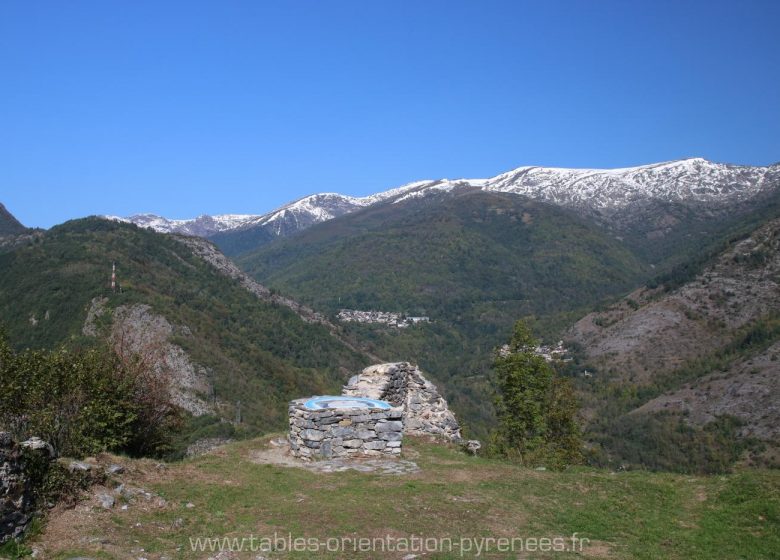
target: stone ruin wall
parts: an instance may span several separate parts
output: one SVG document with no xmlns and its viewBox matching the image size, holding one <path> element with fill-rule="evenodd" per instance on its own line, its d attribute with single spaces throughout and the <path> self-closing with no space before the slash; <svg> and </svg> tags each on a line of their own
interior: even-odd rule
<svg viewBox="0 0 780 560">
<path fill-rule="evenodd" d="M 342 391 L 342 395 L 388 401 L 393 406 L 390 410 L 361 408 L 310 410 L 303 405 L 308 399 L 293 400 L 289 406 L 289 438 L 292 455 L 303 459 L 360 456 L 396 455 L 401 452 L 403 434 L 431 436 L 456 442 L 462 442 L 460 427 L 454 415 L 448 408 L 446 400 L 440 395 L 435 385 L 425 378 L 418 367 L 407 362 L 376 364 L 365 369 L 359 374 L 352 377 Z"/>
<path fill-rule="evenodd" d="M 52 459 L 54 452 L 50 445 L 43 442 L 38 438 L 33 438 L 18 444 L 8 432 L 0 431 L 0 545 L 11 539 L 20 537 L 26 529 L 35 514 L 34 492 L 33 483 L 30 476 L 28 463 L 33 453 L 39 453 L 48 460 Z"/>
<path fill-rule="evenodd" d="M 304 459 L 352 456 L 375 456 L 400 454 L 403 434 L 403 410 L 399 408 L 383 409 L 375 409 L 361 408 L 310 410 L 303 405 L 309 399 L 296 399 L 289 404 L 289 438 L 291 452 L 294 456 Z"/>
<path fill-rule="evenodd" d="M 351 378 L 343 391 L 343 395 L 384 400 L 403 410 L 404 433 L 414 435 L 433 436 L 459 442 L 461 438 L 460 427 L 454 415 L 448 408 L 447 402 L 440 394 L 435 385 L 425 378 L 418 367 L 408 362 L 400 362 L 374 365 L 364 369 L 361 373 Z"/>
</svg>

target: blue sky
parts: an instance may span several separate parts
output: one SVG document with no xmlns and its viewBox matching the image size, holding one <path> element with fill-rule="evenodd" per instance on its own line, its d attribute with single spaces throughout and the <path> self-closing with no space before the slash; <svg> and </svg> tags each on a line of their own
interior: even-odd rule
<svg viewBox="0 0 780 560">
<path fill-rule="evenodd" d="M 98 213 L 126 215 L 148 211 L 172 217 L 190 217 L 203 213 L 261 213 L 308 193 L 327 191 L 364 195 L 422 178 L 488 177 L 521 165 L 617 167 L 695 156 L 726 162 L 763 165 L 780 161 L 780 2 L 606 1 L 315 1 L 57 2 L 4 0 L 0 5 L 0 200 L 26 225 L 48 227 L 67 219 Z"/>
</svg>

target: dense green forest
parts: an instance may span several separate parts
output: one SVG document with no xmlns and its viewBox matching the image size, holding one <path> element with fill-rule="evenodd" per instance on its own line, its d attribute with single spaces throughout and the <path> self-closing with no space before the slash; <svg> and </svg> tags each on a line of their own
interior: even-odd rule
<svg viewBox="0 0 780 560">
<path fill-rule="evenodd" d="M 213 393 L 202 398 L 218 401 L 224 414 L 233 418 L 232 407 L 241 400 L 243 421 L 255 431 L 281 428 L 286 420 L 286 401 L 295 397 L 338 390 L 351 373 L 367 364 L 367 358 L 347 348 L 323 326 L 306 323 L 288 308 L 264 302 L 199 258 L 175 238 L 124 224 L 94 218 L 72 221 L 56 227 L 33 242 L 0 256 L 0 316 L 14 348 L 53 348 L 65 342 L 74 347 L 92 344 L 81 332 L 92 298 L 106 296 L 109 309 L 143 303 L 178 327 L 174 342 L 183 348 L 196 363 L 207 368 Z M 111 267 L 116 262 L 119 291 L 109 290 Z"/>
</svg>

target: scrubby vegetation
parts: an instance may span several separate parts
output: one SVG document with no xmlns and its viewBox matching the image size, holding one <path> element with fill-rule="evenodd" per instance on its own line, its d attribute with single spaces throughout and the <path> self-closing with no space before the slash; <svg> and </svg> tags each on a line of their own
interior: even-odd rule
<svg viewBox="0 0 780 560">
<path fill-rule="evenodd" d="M 139 366 L 133 358 L 119 355 L 107 346 L 74 351 L 63 348 L 51 351 L 41 350 L 12 351 L 4 336 L 0 337 L 0 429 L 8 431 L 19 441 L 36 435 L 52 445 L 57 455 L 80 457 L 107 450 L 138 455 L 161 455 L 168 451 L 173 438 L 181 425 L 181 411 L 171 402 L 170 387 L 151 369 Z"/>
<path fill-rule="evenodd" d="M 715 372 L 726 370 L 732 364 L 746 360 L 762 352 L 780 338 L 780 320 L 774 313 L 757 319 L 734 332 L 732 340 L 708 355 L 688 360 L 673 370 L 659 373 L 648 383 L 637 385 L 604 371 L 598 372 L 593 366 L 583 363 L 581 355 L 568 366 L 568 373 L 574 374 L 587 368 L 597 373 L 590 379 L 577 378 L 576 386 L 585 406 L 591 411 L 585 435 L 589 448 L 587 459 L 591 465 L 615 468 L 639 468 L 694 473 L 728 472 L 740 461 L 763 450 L 765 444 L 755 439 L 739 435 L 741 422 L 734 417 L 723 416 L 704 426 L 693 425 L 680 412 L 648 413 L 631 413 L 654 398 Z"/>
</svg>

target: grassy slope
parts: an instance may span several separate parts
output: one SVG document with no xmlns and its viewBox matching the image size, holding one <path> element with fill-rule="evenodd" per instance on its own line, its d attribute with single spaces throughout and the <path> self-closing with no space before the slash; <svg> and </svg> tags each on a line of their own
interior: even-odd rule
<svg viewBox="0 0 780 560">
<path fill-rule="evenodd" d="M 434 323 L 405 331 L 357 326 L 347 328 L 373 346 L 374 353 L 391 360 L 415 360 L 441 384 L 455 409 L 481 436 L 490 422 L 491 407 L 485 380 L 492 349 L 505 341 L 516 318 L 533 314 L 553 318 L 632 287 L 645 274 L 642 264 L 614 238 L 595 226 L 565 210 L 514 195 L 471 191 L 452 196 L 432 196 L 418 202 L 381 205 L 315 226 L 291 238 L 275 242 L 243 257 L 239 263 L 260 281 L 317 308 L 331 313 L 342 307 L 403 312 L 415 315 L 429 315 Z"/>
<path fill-rule="evenodd" d="M 162 495 L 168 503 L 162 508 L 131 503 L 126 511 L 67 511 L 32 542 L 58 552 L 52 557 L 135 558 L 142 552 L 145 558 L 205 558 L 214 554 L 189 552 L 189 537 L 273 536 L 274 532 L 324 540 L 331 537 L 383 536 L 468 537 L 569 537 L 574 533 L 591 540 L 582 553 L 482 554 L 487 558 L 583 558 L 712 560 L 717 559 L 774 559 L 780 547 L 780 472 L 755 470 L 724 476 L 698 477 L 640 472 L 612 472 L 582 468 L 561 473 L 539 472 L 491 460 L 468 457 L 452 449 L 406 440 L 405 451 L 423 470 L 403 477 L 356 473 L 315 474 L 302 469 L 252 463 L 250 453 L 261 445 L 259 441 L 242 442 L 195 460 L 171 465 L 162 473 L 151 464 L 136 463 L 131 469 L 137 483 Z M 270 553 L 262 554 L 267 558 L 401 558 L 405 553 Z M 462 555 L 456 552 L 431 554 L 424 558 L 475 558 L 475 553 Z M 254 558 L 256 554 L 245 554 L 234 557 Z"/>
<path fill-rule="evenodd" d="M 349 374 L 365 364 L 364 358 L 347 349 L 321 326 L 306 324 L 289 309 L 263 302 L 192 254 L 188 248 L 172 238 L 133 226 L 94 219 L 72 221 L 52 229 L 37 242 L 0 256 L 0 314 L 13 344 L 19 347 L 50 347 L 70 340 L 77 344 L 84 342 L 80 334 L 91 298 L 103 295 L 109 297 L 109 307 L 145 302 L 175 325 L 186 325 L 192 334 L 178 337 L 176 341 L 199 363 L 214 370 L 213 382 L 219 399 L 231 403 L 241 399 L 245 420 L 258 430 L 279 427 L 286 421 L 286 401 L 294 397 L 337 390 Z M 116 261 L 122 294 L 111 294 L 107 288 L 112 261 Z M 28 321 L 32 314 L 39 320 L 35 327 Z"/>
</svg>

